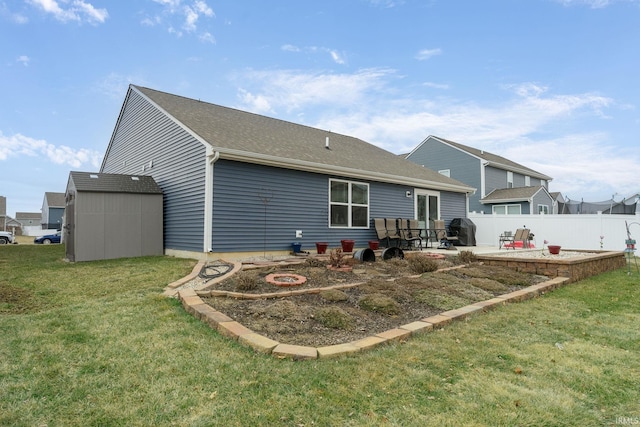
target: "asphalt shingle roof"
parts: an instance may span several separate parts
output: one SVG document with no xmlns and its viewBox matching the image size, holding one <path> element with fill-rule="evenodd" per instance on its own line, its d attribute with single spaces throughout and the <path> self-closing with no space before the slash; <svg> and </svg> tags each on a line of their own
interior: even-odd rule
<svg viewBox="0 0 640 427">
<path fill-rule="evenodd" d="M 364 177 L 387 182 L 395 182 L 461 192 L 473 191 L 472 187 L 409 161 L 376 146 L 356 138 L 243 111 L 136 86 L 130 87 L 149 99 L 165 112 L 219 152 L 221 157 L 232 160 L 278 165 L 288 168 Z M 327 137 L 329 148 L 326 149 Z"/>
<path fill-rule="evenodd" d="M 155 181 L 151 176 L 139 175 L 129 175 L 83 172 L 71 171 L 70 177 L 77 191 L 96 192 L 131 193 L 144 194 L 162 194 L 162 191 Z"/>
<path fill-rule="evenodd" d="M 532 187 L 520 187 L 504 189 L 497 189 L 493 191 L 486 196 L 480 201 L 484 202 L 488 202 L 506 200 L 527 200 L 533 197 L 537 193 L 542 190 L 543 190 L 543 186 L 536 186 Z"/>
<path fill-rule="evenodd" d="M 45 199 L 46 197 L 48 207 L 65 207 L 66 203 L 65 202 L 65 193 L 49 192 L 45 192 Z"/>
<path fill-rule="evenodd" d="M 518 170 L 528 175 L 541 179 L 552 180 L 552 178 L 546 175 L 498 155 L 471 147 L 452 141 L 442 138 L 434 136 L 435 138 L 459 149 L 489 162 L 496 167 L 509 170 Z"/>
</svg>

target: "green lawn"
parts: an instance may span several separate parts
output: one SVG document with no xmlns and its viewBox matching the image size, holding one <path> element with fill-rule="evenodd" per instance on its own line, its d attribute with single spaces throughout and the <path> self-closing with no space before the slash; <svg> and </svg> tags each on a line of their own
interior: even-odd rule
<svg viewBox="0 0 640 427">
<path fill-rule="evenodd" d="M 220 335 L 184 312 L 178 301 L 160 296 L 165 285 L 190 272 L 196 261 L 162 257 L 154 257 L 71 264 L 63 262 L 64 246 L 9 245 L 0 248 L 0 425 L 6 426 L 249 426 L 260 425 L 305 426 L 587 426 L 640 424 L 640 275 L 623 269 L 576 283 L 540 298 L 506 306 L 398 344 L 338 359 L 296 362 L 259 354 Z"/>
</svg>

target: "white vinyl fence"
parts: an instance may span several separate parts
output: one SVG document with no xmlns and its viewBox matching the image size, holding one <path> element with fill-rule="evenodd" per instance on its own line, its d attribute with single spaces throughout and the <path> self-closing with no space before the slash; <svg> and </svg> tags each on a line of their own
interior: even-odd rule
<svg viewBox="0 0 640 427">
<path fill-rule="evenodd" d="M 469 213 L 468 218 L 472 220 L 476 226 L 476 246 L 499 246 L 499 237 L 505 230 L 514 232 L 519 228 L 528 228 L 535 236 L 533 243 L 536 248 L 542 248 L 543 243 L 546 239 L 551 245 L 559 245 L 566 249 L 599 250 L 622 250 L 626 248 L 627 231 L 625 221 L 629 224 L 629 230 L 633 239 L 640 241 L 640 214 L 632 215 L 611 215 L 598 213 L 593 215 L 504 215 Z"/>
</svg>

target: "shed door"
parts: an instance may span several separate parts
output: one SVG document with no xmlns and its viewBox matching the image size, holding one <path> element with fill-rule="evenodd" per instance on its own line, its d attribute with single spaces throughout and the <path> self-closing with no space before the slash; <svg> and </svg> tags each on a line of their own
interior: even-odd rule
<svg viewBox="0 0 640 427">
<path fill-rule="evenodd" d="M 65 214 L 64 237 L 64 241 L 66 249 L 66 257 L 70 262 L 75 262 L 75 204 L 71 203 L 66 206 Z"/>
</svg>

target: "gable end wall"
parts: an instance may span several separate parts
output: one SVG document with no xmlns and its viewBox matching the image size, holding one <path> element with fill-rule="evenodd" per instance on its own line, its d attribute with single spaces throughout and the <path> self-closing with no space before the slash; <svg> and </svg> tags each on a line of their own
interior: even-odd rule
<svg viewBox="0 0 640 427">
<path fill-rule="evenodd" d="M 203 145 L 134 91 L 130 92 L 100 172 L 136 175 L 151 175 L 163 191 L 164 223 L 164 249 L 170 249 L 203 252 L 205 149 Z"/>
</svg>

